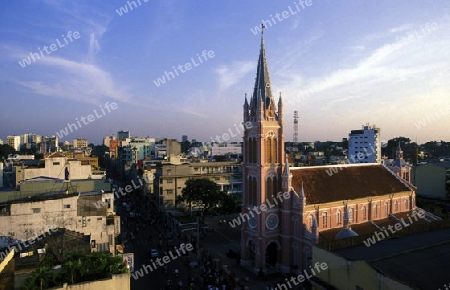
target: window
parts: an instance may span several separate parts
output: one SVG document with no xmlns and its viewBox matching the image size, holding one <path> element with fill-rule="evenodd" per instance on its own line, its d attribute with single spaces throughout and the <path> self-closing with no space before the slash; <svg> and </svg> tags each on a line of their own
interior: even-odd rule
<svg viewBox="0 0 450 290">
<path fill-rule="evenodd" d="M 376 218 L 377 220 L 378 216 L 378 206 L 377 203 L 374 207 L 374 218 Z"/>
<path fill-rule="evenodd" d="M 100 218 L 97 218 L 97 220 L 102 220 L 102 217 L 98 217 Z"/>
<path fill-rule="evenodd" d="M 351 208 L 348 213 L 349 215 L 349 222 L 353 222 L 354 214 L 354 210 L 355 212 L 354 208 Z"/>
<path fill-rule="evenodd" d="M 328 219 L 327 214 L 325 211 L 323 214 L 322 212 L 322 224 L 323 228 L 326 228 L 327 227 L 327 223 Z"/>
<path fill-rule="evenodd" d="M 168 174 L 166 175 L 171 175 L 172 171 L 171 169 L 167 169 L 166 173 Z"/>
<path fill-rule="evenodd" d="M 70 208 L 70 204 L 66 204 L 65 203 L 64 208 L 68 208 L 66 209 Z"/>
<path fill-rule="evenodd" d="M 397 212 L 398 212 L 398 201 L 395 201 L 394 206 L 394 211 Z"/>
<path fill-rule="evenodd" d="M 338 225 L 342 223 L 341 212 L 339 209 L 336 213 L 336 221 Z"/>
<path fill-rule="evenodd" d="M 220 179 L 220 177 L 214 177 L 214 180 L 219 181 Z"/>
<path fill-rule="evenodd" d="M 173 194 L 173 190 L 167 190 L 167 194 Z"/>
<path fill-rule="evenodd" d="M 254 205 L 258 204 L 257 203 L 257 189 L 256 178 L 251 176 L 250 176 L 248 180 L 249 201 L 249 204 Z"/>
<path fill-rule="evenodd" d="M 409 202 L 407 198 L 405 201 L 405 210 L 408 210 L 409 208 Z"/>
<path fill-rule="evenodd" d="M 169 178 L 171 179 L 167 179 L 167 183 L 170 184 L 168 183 L 173 183 L 173 179 Z"/>
<path fill-rule="evenodd" d="M 363 206 L 361 210 L 362 210 L 362 220 L 366 220 L 367 210 L 366 211 L 366 206 Z"/>
<path fill-rule="evenodd" d="M 60 165 L 60 162 L 53 162 L 53 165 Z"/>
<path fill-rule="evenodd" d="M 41 212 L 41 208 L 32 208 L 33 213 L 40 213 Z"/>
<path fill-rule="evenodd" d="M 265 139 L 266 155 L 266 162 L 269 163 L 277 163 L 277 140 L 278 139 L 274 138 L 273 132 L 269 133 L 272 134 L 271 137 L 269 137 Z"/>
<path fill-rule="evenodd" d="M 299 218 L 295 217 L 294 217 L 293 221 L 294 227 L 294 236 L 297 237 L 299 236 L 299 228 L 300 230 L 299 222 Z"/>
<path fill-rule="evenodd" d="M 387 216 L 388 216 L 388 203 L 385 203 L 384 206 L 384 215 Z"/>
<path fill-rule="evenodd" d="M 249 146 L 248 151 L 249 159 L 249 163 L 256 163 L 257 161 L 257 149 L 256 138 L 250 138 L 248 143 Z"/>
</svg>

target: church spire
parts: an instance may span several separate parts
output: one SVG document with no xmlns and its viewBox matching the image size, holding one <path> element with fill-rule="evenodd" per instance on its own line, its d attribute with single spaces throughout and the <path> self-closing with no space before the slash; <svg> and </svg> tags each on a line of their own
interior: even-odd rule
<svg viewBox="0 0 450 290">
<path fill-rule="evenodd" d="M 399 141 L 397 150 L 396 151 L 396 159 L 403 159 L 403 152 L 401 148 L 401 142 Z"/>
<path fill-rule="evenodd" d="M 269 108 L 270 103 L 271 105 L 272 94 L 271 90 L 269 72 L 268 65 L 266 57 L 265 45 L 264 40 L 264 29 L 265 27 L 262 23 L 261 28 L 261 44 L 259 58 L 258 63 L 257 72 L 253 94 L 253 99 L 257 100 L 259 96 L 259 92 L 262 92 L 260 96 L 265 106 L 265 109 Z"/>
</svg>

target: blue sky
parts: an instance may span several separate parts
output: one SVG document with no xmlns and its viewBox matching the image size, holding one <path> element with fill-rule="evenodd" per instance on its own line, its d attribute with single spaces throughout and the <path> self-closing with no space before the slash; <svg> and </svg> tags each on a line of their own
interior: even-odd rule
<svg viewBox="0 0 450 290">
<path fill-rule="evenodd" d="M 167 137 L 180 139 L 182 134 L 204 141 L 227 132 L 242 121 L 242 107 L 245 93 L 250 94 L 253 89 L 261 35 L 251 32 L 263 20 L 272 21 L 272 26 L 266 25 L 265 38 L 273 94 L 278 96 L 281 91 L 285 104 L 285 139 L 292 140 L 293 110 L 300 111 L 299 141 L 330 140 L 339 141 L 351 131 L 368 122 L 381 128 L 382 140 L 404 135 L 420 143 L 430 140 L 450 140 L 450 82 L 450 14 L 448 1 L 380 1 L 356 0 L 352 1 L 312 0 L 312 5 L 302 8 L 298 1 L 230 1 L 220 0 L 176 1 L 140 0 L 131 11 L 125 0 L 103 1 L 18 0 L 0 2 L 0 138 L 31 132 L 51 136 L 76 120 L 98 111 L 108 102 L 117 102 L 117 108 L 70 133 L 64 140 L 84 138 L 99 144 L 103 136 L 114 134 L 119 130 L 130 130 L 133 136 Z M 195 60 L 204 51 L 214 51 L 214 56 L 158 86 L 154 82 L 175 67 Z M 23 67 L 18 62 L 41 50 L 44 56 Z M 69 40 L 68 32 L 78 32 L 80 38 Z M 128 6 L 128 13 L 116 13 L 122 6 Z M 56 43 L 49 55 L 42 49 Z M 287 11 L 280 22 L 274 14 Z"/>
</svg>

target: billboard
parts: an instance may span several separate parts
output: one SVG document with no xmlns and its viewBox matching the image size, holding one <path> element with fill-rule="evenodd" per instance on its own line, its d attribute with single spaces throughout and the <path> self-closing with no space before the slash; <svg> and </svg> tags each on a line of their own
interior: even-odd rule
<svg viewBox="0 0 450 290">
<path fill-rule="evenodd" d="M 123 257 L 123 261 L 128 267 L 131 273 L 132 272 L 134 271 L 134 253 L 125 253 L 121 256 Z"/>
</svg>

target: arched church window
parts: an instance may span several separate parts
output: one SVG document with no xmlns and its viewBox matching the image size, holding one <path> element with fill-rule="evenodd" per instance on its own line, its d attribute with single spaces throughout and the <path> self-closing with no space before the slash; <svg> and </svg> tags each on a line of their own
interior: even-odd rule
<svg viewBox="0 0 450 290">
<path fill-rule="evenodd" d="M 327 212 L 323 212 L 322 215 L 322 226 L 323 228 L 327 228 L 328 227 L 327 223 L 328 225 L 328 217 Z"/>
</svg>

